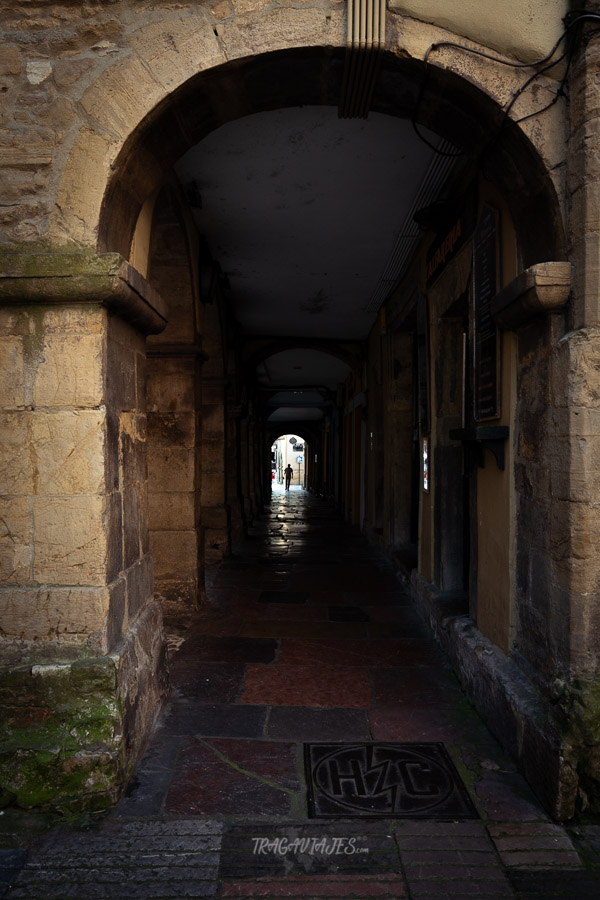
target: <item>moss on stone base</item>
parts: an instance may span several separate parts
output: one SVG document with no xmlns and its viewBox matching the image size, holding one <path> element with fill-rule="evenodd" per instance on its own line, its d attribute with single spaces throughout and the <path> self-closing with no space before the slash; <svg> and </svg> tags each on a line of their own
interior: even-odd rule
<svg viewBox="0 0 600 900">
<path fill-rule="evenodd" d="M 576 774 L 578 784 L 577 789 L 576 813 L 591 812 L 595 814 L 600 813 L 600 680 L 596 678 L 578 678 L 569 683 L 561 682 L 557 707 L 557 712 L 563 741 L 565 758 L 570 764 Z"/>
<path fill-rule="evenodd" d="M 115 802 L 123 781 L 125 765 L 122 735 L 122 713 L 118 699 L 115 662 L 110 658 L 80 660 L 75 662 L 17 667 L 3 671 L 0 690 L 0 803 L 26 808 L 39 807 L 70 812 L 101 809 Z"/>
</svg>

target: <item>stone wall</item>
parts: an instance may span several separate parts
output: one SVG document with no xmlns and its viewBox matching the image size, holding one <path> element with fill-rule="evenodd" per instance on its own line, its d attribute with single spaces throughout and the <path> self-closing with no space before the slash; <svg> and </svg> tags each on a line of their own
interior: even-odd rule
<svg viewBox="0 0 600 900">
<path fill-rule="evenodd" d="M 29 806 L 41 800 L 59 806 L 73 802 L 72 790 L 81 791 L 81 804 L 93 806 L 111 801 L 141 749 L 166 687 L 161 612 L 153 598 L 152 561 L 148 548 L 145 384 L 145 341 L 138 329 L 101 303 L 131 306 L 129 318 L 147 317 L 149 327 L 162 328 L 164 317 L 140 304 L 134 273 L 117 257 L 100 258 L 85 252 L 50 258 L 44 254 L 4 255 L 1 314 L 3 343 L 12 367 L 1 382 L 3 453 L 0 462 L 0 492 L 3 506 L 0 617 L 5 743 L 0 768 L 4 798 Z"/>
</svg>

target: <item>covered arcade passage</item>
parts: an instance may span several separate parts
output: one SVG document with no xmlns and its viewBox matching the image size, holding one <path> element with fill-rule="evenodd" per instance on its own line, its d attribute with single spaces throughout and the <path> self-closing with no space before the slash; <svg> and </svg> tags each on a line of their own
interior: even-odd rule
<svg viewBox="0 0 600 900">
<path fill-rule="evenodd" d="M 539 29 L 467 25 L 451 8 L 433 25 L 391 7 L 366 118 L 350 116 L 343 97 L 356 66 L 345 50 L 345 12 L 334 3 L 303 9 L 163 11 L 164 19 L 123 25 L 123 49 L 91 71 L 69 139 L 53 160 L 52 203 L 39 209 L 35 243 L 22 225 L 10 223 L 2 297 L 10 376 L 4 404 L 11 427 L 5 496 L 12 547 L 3 589 L 2 626 L 9 678 L 23 678 L 35 695 L 40 664 L 46 676 L 82 681 L 104 673 L 96 708 L 104 743 L 68 744 L 66 760 L 81 752 L 94 777 L 82 778 L 84 802 L 101 803 L 116 797 L 144 746 L 167 688 L 162 624 L 184 626 L 204 607 L 211 579 L 258 520 L 271 495 L 270 448 L 282 430 L 307 441 L 306 489 L 317 502 L 330 502 L 390 560 L 449 655 L 464 687 L 553 815 L 566 818 L 597 801 L 596 663 L 594 531 L 596 511 L 588 452 L 598 430 L 581 382 L 589 367 L 598 303 L 584 274 L 572 281 L 572 260 L 587 265 L 588 244 L 569 244 L 565 235 L 588 232 L 586 162 L 568 161 L 567 124 L 574 142 L 585 119 L 585 99 L 567 115 L 560 55 L 571 26 L 538 10 Z M 571 90 L 584 92 L 588 44 L 572 43 Z M 34 792 L 4 767 L 5 789 L 12 802 L 29 805 Z M 57 764 L 45 801 L 56 802 L 71 789 L 66 769 Z M 75 690 L 68 715 L 81 715 Z M 54 75 L 66 92 L 74 82 Z M 25 739 L 14 724 L 10 740 Z"/>
</svg>

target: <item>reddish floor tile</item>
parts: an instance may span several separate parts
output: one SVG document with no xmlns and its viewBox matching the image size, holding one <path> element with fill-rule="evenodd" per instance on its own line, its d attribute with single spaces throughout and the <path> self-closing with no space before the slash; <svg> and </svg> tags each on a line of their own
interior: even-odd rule
<svg viewBox="0 0 600 900">
<path fill-rule="evenodd" d="M 413 604 L 411 599 L 407 593 L 403 591 L 386 589 L 382 590 L 369 589 L 363 590 L 349 588 L 343 594 L 346 603 L 359 605 L 366 604 L 370 607 L 372 605 L 379 606 L 383 605 L 402 606 L 413 608 Z"/>
<path fill-rule="evenodd" d="M 412 623 L 410 624 L 398 622 L 369 623 L 366 628 L 367 636 L 369 639 L 378 640 L 385 639 L 390 640 L 413 641 L 427 641 L 431 642 L 433 639 L 430 629 L 423 623 Z"/>
<path fill-rule="evenodd" d="M 270 637 L 278 639 L 295 638 L 310 640 L 351 640 L 364 639 L 367 635 L 365 623 L 343 623 L 324 621 L 276 621 L 260 620 L 252 622 L 248 622 L 241 627 L 239 635 L 249 637 Z"/>
<path fill-rule="evenodd" d="M 281 621 L 285 620 L 302 621 L 327 621 L 327 608 L 323 605 L 304 605 L 290 606 L 286 604 L 275 604 L 256 604 L 256 608 L 248 609 L 248 619 L 252 621 L 261 620 L 277 620 Z"/>
<path fill-rule="evenodd" d="M 353 666 L 407 666 L 438 665 L 443 662 L 443 655 L 431 641 L 399 641 L 395 640 L 363 641 L 329 641 L 285 639 L 281 643 L 281 650 L 277 661 L 286 665 L 307 665 L 316 664 L 325 659 L 330 665 Z"/>
<path fill-rule="evenodd" d="M 319 664 L 313 665 L 284 665 L 270 666 L 252 665 L 247 668 L 245 688 L 242 698 L 243 703 L 287 706 L 329 707 L 370 708 L 372 700 L 370 683 L 367 670 Z"/>
<path fill-rule="evenodd" d="M 277 642 L 272 639 L 237 637 L 223 637 L 207 636 L 201 633 L 193 633 L 182 646 L 180 652 L 190 659 L 207 662 L 231 662 L 268 663 L 274 660 L 277 650 Z"/>
<path fill-rule="evenodd" d="M 238 898 L 238 900 L 251 900 L 251 898 L 269 898 L 269 900 L 282 900 L 290 898 L 303 898 L 303 900 L 328 900 L 332 898 L 347 900 L 370 900 L 370 898 L 391 898 L 391 900 L 401 900 L 408 897 L 403 877 L 395 874 L 358 876 L 335 873 L 331 875 L 312 875 L 283 878 L 260 878 L 237 882 L 227 882 L 221 885 L 220 898 Z"/>
<path fill-rule="evenodd" d="M 386 603 L 374 602 L 365 605 L 373 624 L 382 623 L 391 623 L 399 625 L 422 625 L 423 621 L 421 617 L 418 613 L 412 606 L 401 603 L 393 602 Z"/>
<path fill-rule="evenodd" d="M 462 695 L 457 681 L 449 670 L 438 667 L 410 667 L 372 668 L 371 675 L 374 689 L 375 705 L 379 707 L 410 706 L 422 707 L 429 706 L 453 706 Z"/>
<path fill-rule="evenodd" d="M 379 741 L 406 742 L 408 741 L 439 742 L 453 741 L 460 737 L 463 730 L 457 722 L 453 710 L 444 710 L 433 706 L 425 709 L 412 707 L 400 708 L 396 707 L 376 709 L 368 713 L 374 740 Z"/>
</svg>

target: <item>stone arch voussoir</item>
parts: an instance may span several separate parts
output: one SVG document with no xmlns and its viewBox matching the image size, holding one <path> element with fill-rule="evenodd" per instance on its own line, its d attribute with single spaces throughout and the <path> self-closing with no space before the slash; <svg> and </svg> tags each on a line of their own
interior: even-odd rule
<svg viewBox="0 0 600 900">
<path fill-rule="evenodd" d="M 100 251 L 115 250 L 128 258 L 137 214 L 160 178 L 189 147 L 227 120 L 262 110 L 301 103 L 337 104 L 346 37 L 345 6 L 332 0 L 315 6 L 275 7 L 217 18 L 209 10 L 174 10 L 159 21 L 144 25 L 129 36 L 129 54 L 109 66 L 79 101 L 85 121 L 67 159 L 49 229 L 51 241 L 95 244 Z M 373 110 L 416 118 L 438 133 L 470 148 L 476 144 L 475 132 L 501 124 L 503 107 L 531 72 L 469 54 L 464 48 L 475 44 L 434 25 L 418 22 L 389 11 L 385 72 L 374 98 Z M 565 157 L 564 111 L 558 103 L 548 113 L 505 128 L 492 168 L 510 169 L 508 181 L 537 182 L 530 193 L 545 217 L 558 227 L 561 217 L 555 182 Z M 525 93 L 511 113 L 518 119 L 532 111 L 532 98 Z M 442 41 L 455 43 L 430 55 L 427 67 L 423 61 L 430 45 Z M 540 79 L 537 92 L 551 94 L 551 81 Z M 531 263 L 535 260 L 539 240 L 526 255 Z"/>
</svg>

